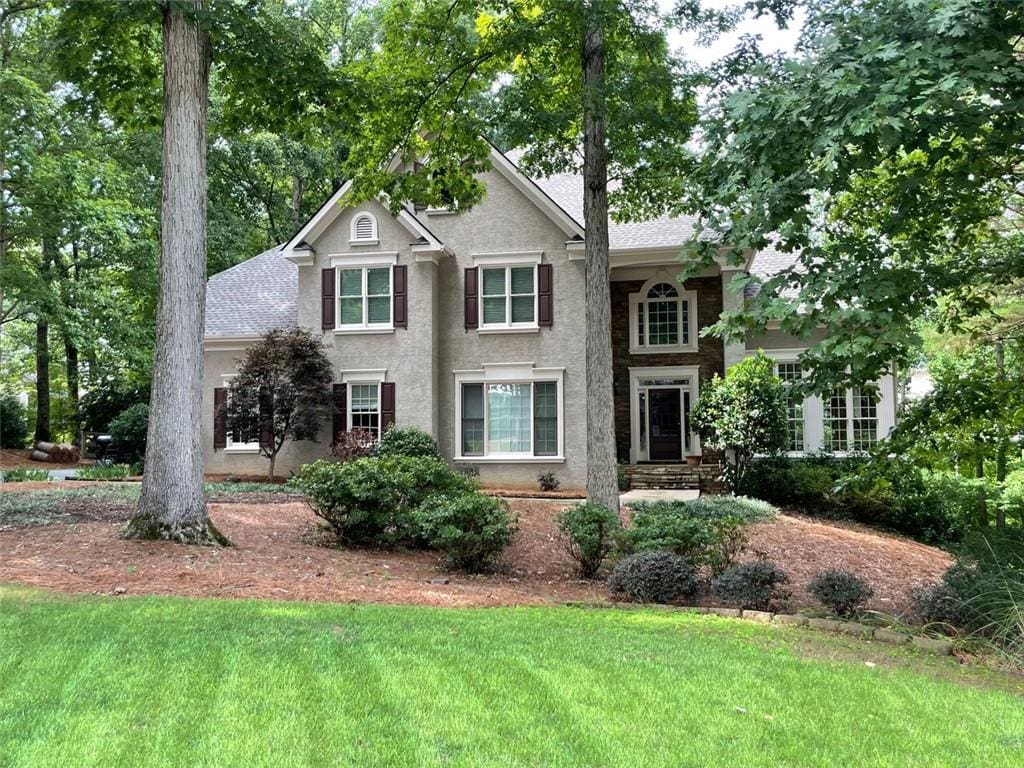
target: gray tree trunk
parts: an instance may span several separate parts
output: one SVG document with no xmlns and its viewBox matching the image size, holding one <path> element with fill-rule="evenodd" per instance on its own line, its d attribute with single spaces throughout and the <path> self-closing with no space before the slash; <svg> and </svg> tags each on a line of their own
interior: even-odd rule
<svg viewBox="0 0 1024 768">
<path fill-rule="evenodd" d="M 45 319 L 41 318 L 36 321 L 36 343 L 35 347 L 36 377 L 35 387 L 36 393 L 36 415 L 34 437 L 34 443 L 51 441 L 50 410 L 50 394 L 49 365 L 50 359 L 48 337 L 48 324 Z"/>
<path fill-rule="evenodd" d="M 200 428 L 201 413 L 202 351 L 206 265 L 206 132 L 209 67 L 208 37 L 192 13 L 202 11 L 203 0 L 191 0 L 183 4 L 166 4 L 163 9 L 163 91 L 161 241 L 160 288 L 157 315 L 157 329 L 144 475 L 138 510 L 125 528 L 126 538 L 166 539 L 187 543 L 210 544 L 227 543 L 209 521 L 203 483 L 203 459 Z"/>
<path fill-rule="evenodd" d="M 301 228 L 304 222 L 302 214 L 302 197 L 304 189 L 304 180 L 295 174 L 292 178 L 292 198 L 291 207 L 293 231 L 298 232 Z"/>
<path fill-rule="evenodd" d="M 583 107 L 584 125 L 584 159 L 585 287 L 587 426 L 588 441 L 587 464 L 587 491 L 589 500 L 614 510 L 619 510 L 619 498 L 615 449 L 610 312 L 607 171 L 608 160 L 605 133 L 606 109 L 604 95 L 604 30 L 599 11 L 592 2 L 585 8 L 587 16 L 582 44 Z"/>
</svg>

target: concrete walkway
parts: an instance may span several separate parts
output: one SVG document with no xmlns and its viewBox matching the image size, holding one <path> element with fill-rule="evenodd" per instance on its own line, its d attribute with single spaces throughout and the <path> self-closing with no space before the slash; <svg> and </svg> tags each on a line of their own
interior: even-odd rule
<svg viewBox="0 0 1024 768">
<path fill-rule="evenodd" d="M 670 489 L 630 490 L 620 495 L 620 505 L 627 505 L 635 502 L 648 501 L 690 501 L 699 498 L 701 491 L 694 489 L 684 489 L 680 490 Z"/>
</svg>

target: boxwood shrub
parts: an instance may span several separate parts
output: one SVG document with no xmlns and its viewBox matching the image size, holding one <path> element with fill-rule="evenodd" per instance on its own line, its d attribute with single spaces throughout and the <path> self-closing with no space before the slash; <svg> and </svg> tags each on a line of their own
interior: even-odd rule
<svg viewBox="0 0 1024 768">
<path fill-rule="evenodd" d="M 566 508 L 557 516 L 557 524 L 566 549 L 572 558 L 577 561 L 581 578 L 592 578 L 596 575 L 605 559 L 621 542 L 624 534 L 622 523 L 617 512 L 598 504 L 586 502 Z"/>
<path fill-rule="evenodd" d="M 789 580 L 783 570 L 773 562 L 765 560 L 731 566 L 712 581 L 712 589 L 715 596 L 724 602 L 745 609 L 768 611 L 774 603 L 789 598 L 789 593 L 783 587 Z"/>
<path fill-rule="evenodd" d="M 867 583 L 852 573 L 836 569 L 819 572 L 807 587 L 807 592 L 838 616 L 851 618 L 873 595 L 873 591 Z"/>
<path fill-rule="evenodd" d="M 693 595 L 697 588 L 696 572 L 694 566 L 684 557 L 666 551 L 651 551 L 630 555 L 620 560 L 615 566 L 607 582 L 609 589 L 613 594 L 634 602 L 653 603 L 672 603 Z"/>
<path fill-rule="evenodd" d="M 443 553 L 447 567 L 472 573 L 482 572 L 490 568 L 496 556 L 509 545 L 518 526 L 518 520 L 510 511 L 506 501 L 479 492 L 457 494 L 443 493 L 429 497 L 415 512 L 414 516 L 421 535 L 429 546 Z"/>
</svg>

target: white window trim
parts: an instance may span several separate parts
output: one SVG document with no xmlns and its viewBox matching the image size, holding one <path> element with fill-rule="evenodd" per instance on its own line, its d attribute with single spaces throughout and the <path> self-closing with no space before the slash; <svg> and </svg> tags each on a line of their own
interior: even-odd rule
<svg viewBox="0 0 1024 768">
<path fill-rule="evenodd" d="M 477 254 L 473 256 L 473 265 L 481 269 L 478 287 L 478 334 L 534 333 L 539 332 L 539 299 L 537 266 L 541 263 L 542 251 L 528 252 Z M 533 266 L 533 320 L 528 322 L 512 322 L 512 301 L 511 268 L 525 266 Z M 501 323 L 484 323 L 484 290 L 483 269 L 501 269 L 505 269 L 505 313 L 506 321 Z"/>
<path fill-rule="evenodd" d="M 232 430 L 226 429 L 226 439 L 224 453 L 241 454 L 255 454 L 260 452 L 260 445 L 259 441 L 247 443 L 235 443 L 232 439 Z M 227 404 L 227 400 L 230 396 L 230 380 L 237 377 L 237 374 L 226 374 L 222 376 L 222 382 L 225 389 L 225 405 Z"/>
<path fill-rule="evenodd" d="M 801 456 L 807 453 L 808 436 L 807 433 L 807 418 L 806 413 L 808 398 L 804 398 L 800 405 L 800 411 L 802 427 L 802 438 L 803 448 L 799 450 L 786 450 L 784 453 L 791 456 Z M 800 378 L 805 378 L 807 374 L 799 360 L 795 358 L 788 359 L 773 358 L 773 371 L 775 376 L 781 380 L 779 373 L 779 368 L 780 364 L 793 364 L 800 365 Z M 789 440 L 788 429 L 788 424 L 797 421 L 789 418 L 788 405 L 787 406 L 787 444 Z M 824 431 L 824 425 L 822 425 L 822 431 Z"/>
<path fill-rule="evenodd" d="M 361 211 L 354 214 L 350 223 L 350 245 L 357 246 L 375 245 L 379 244 L 378 223 L 375 215 L 366 211 Z M 358 238 L 356 232 L 356 225 L 359 219 L 369 218 L 372 226 L 372 236 L 369 238 Z"/>
<path fill-rule="evenodd" d="M 522 363 L 502 363 L 486 364 L 479 370 L 453 370 L 455 382 L 455 454 L 453 461 L 466 463 L 551 464 L 564 462 L 564 368 L 535 368 L 532 362 Z M 552 381 L 556 383 L 557 416 L 557 454 L 549 456 L 537 456 L 523 453 L 471 455 L 462 455 L 462 384 L 481 384 L 485 386 L 484 407 L 485 451 L 486 446 L 487 412 L 486 384 L 520 384 Z M 534 429 L 533 388 L 531 387 L 530 425 L 531 435 L 531 452 L 534 448 Z"/>
<path fill-rule="evenodd" d="M 684 289 L 675 279 L 662 272 L 648 279 L 637 293 L 629 294 L 630 354 L 637 355 L 683 353 L 698 352 L 697 303 L 697 292 Z M 645 302 L 649 291 L 654 285 L 665 282 L 676 288 L 680 305 L 678 333 L 680 340 L 684 334 L 681 304 L 685 300 L 688 304 L 686 335 L 689 339 L 689 344 L 665 345 L 640 345 L 637 321 L 641 303 Z M 644 331 L 649 331 L 649 322 L 645 315 Z"/>
<path fill-rule="evenodd" d="M 335 270 L 335 326 L 334 333 L 338 335 L 350 335 L 384 333 L 394 333 L 394 266 L 397 262 L 397 251 L 388 253 L 362 254 L 355 257 L 340 255 L 331 255 L 330 264 Z M 389 311 L 389 321 L 385 323 L 368 323 L 367 269 L 388 268 L 389 291 L 387 295 L 390 302 Z M 361 290 L 363 322 L 359 324 L 341 324 L 341 274 L 342 270 L 357 270 L 362 270 L 362 283 Z"/>
<path fill-rule="evenodd" d="M 640 456 L 639 380 L 648 378 L 688 379 L 688 388 L 691 400 L 691 408 L 696 405 L 699 394 L 699 366 L 655 366 L 651 367 L 629 367 L 630 417 L 630 463 L 649 460 Z M 685 445 L 685 435 L 682 447 L 682 456 L 701 456 L 702 452 L 699 434 L 691 429 L 690 438 L 691 449 L 687 451 Z"/>
<path fill-rule="evenodd" d="M 346 431 L 353 430 L 352 421 L 353 412 L 352 403 L 353 385 L 377 385 L 377 403 L 378 425 L 382 417 L 382 398 L 381 385 L 386 379 L 386 368 L 379 369 L 355 369 L 343 370 L 339 372 L 341 383 L 346 384 Z M 378 440 L 380 436 L 380 431 L 378 427 Z"/>
</svg>

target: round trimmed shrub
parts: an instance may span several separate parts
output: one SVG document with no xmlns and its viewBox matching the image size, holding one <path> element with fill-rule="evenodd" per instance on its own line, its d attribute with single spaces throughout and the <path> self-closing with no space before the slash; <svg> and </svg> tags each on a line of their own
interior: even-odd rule
<svg viewBox="0 0 1024 768">
<path fill-rule="evenodd" d="M 385 430 L 373 455 L 381 457 L 427 457 L 441 460 L 441 456 L 436 443 L 432 436 L 423 430 L 413 427 L 402 427 L 392 426 Z"/>
<path fill-rule="evenodd" d="M 473 573 L 482 572 L 491 566 L 495 557 L 510 544 L 518 525 L 517 518 L 512 514 L 506 501 L 479 492 L 458 494 L 440 494 L 428 498 L 414 513 L 420 533 L 429 546 L 444 553 L 446 567 Z"/>
<path fill-rule="evenodd" d="M 608 587 L 611 592 L 633 602 L 652 603 L 670 603 L 695 594 L 697 587 L 696 573 L 692 564 L 681 556 L 662 551 L 650 551 L 627 556 L 617 563 L 608 580 Z"/>
<path fill-rule="evenodd" d="M 147 435 L 149 407 L 144 403 L 138 403 L 129 407 L 112 420 L 110 424 L 110 432 L 114 446 L 122 455 L 123 460 L 131 465 L 141 462 L 145 455 Z"/>
<path fill-rule="evenodd" d="M 594 578 L 604 560 L 622 539 L 623 527 L 617 512 L 598 504 L 586 502 L 564 509 L 557 517 L 557 524 L 567 551 L 579 563 L 579 572 L 582 578 Z"/>
<path fill-rule="evenodd" d="M 712 583 L 712 589 L 715 596 L 722 601 L 745 609 L 767 611 L 774 602 L 788 598 L 789 594 L 782 586 L 790 581 L 784 571 L 771 561 L 756 561 L 732 566 L 715 578 Z"/>
<path fill-rule="evenodd" d="M 846 571 L 833 569 L 819 572 L 807 587 L 807 592 L 838 616 L 845 617 L 853 616 L 874 594 L 870 586 L 854 574 Z"/>
</svg>

